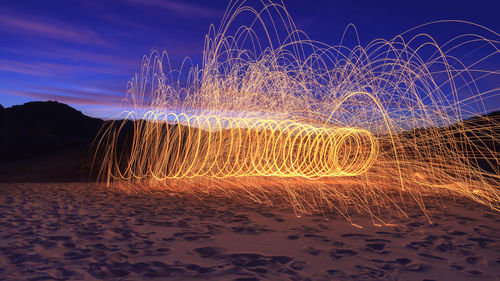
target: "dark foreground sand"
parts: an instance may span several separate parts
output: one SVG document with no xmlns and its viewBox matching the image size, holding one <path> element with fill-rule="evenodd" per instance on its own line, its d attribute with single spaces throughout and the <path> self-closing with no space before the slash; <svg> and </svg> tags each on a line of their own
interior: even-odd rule
<svg viewBox="0 0 500 281">
<path fill-rule="evenodd" d="M 410 213 L 411 218 L 385 217 L 393 226 L 374 226 L 369 217 L 360 214 L 352 219 L 364 228 L 353 227 L 338 215 L 327 215 L 330 219 L 326 220 L 320 215 L 309 215 L 297 218 L 292 211 L 253 204 L 211 199 L 201 202 L 191 198 L 159 198 L 143 195 L 128 195 L 107 191 L 92 184 L 0 184 L 0 280 L 98 280 L 105 279 L 128 280 L 184 280 L 188 279 L 209 280 L 477 280 L 500 280 L 500 215 L 470 202 L 448 200 L 446 208 L 436 207 L 429 210 L 433 223 L 429 223 L 419 210 Z"/>
</svg>

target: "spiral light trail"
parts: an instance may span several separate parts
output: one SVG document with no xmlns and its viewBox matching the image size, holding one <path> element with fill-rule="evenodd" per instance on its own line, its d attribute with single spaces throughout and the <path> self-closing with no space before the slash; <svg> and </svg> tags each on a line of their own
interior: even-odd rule
<svg viewBox="0 0 500 281">
<path fill-rule="evenodd" d="M 203 176 L 219 178 L 253 176 L 273 176 L 315 178 L 337 176 L 355 176 L 364 173 L 376 160 L 378 153 L 378 142 L 371 133 L 363 129 L 347 128 L 325 128 L 288 121 L 282 121 L 259 119 L 248 119 L 211 116 L 188 116 L 184 114 L 159 114 L 149 113 L 149 125 L 139 128 L 141 139 L 137 141 L 137 147 L 127 169 L 133 171 L 136 177 L 144 177 L 151 176 L 158 180 L 188 178 Z M 147 164 L 154 163 L 154 167 Z"/>
<path fill-rule="evenodd" d="M 425 212 L 426 206 L 441 196 L 465 197 L 500 212 L 500 178 L 499 173 L 500 119 L 485 114 L 485 106 L 500 96 L 500 71 L 490 69 L 500 61 L 500 34 L 478 25 L 459 21 L 445 21 L 417 27 L 389 40 L 377 39 L 366 45 L 341 43 L 333 46 L 312 40 L 297 28 L 282 2 L 263 1 L 249 7 L 244 0 L 231 2 L 218 29 L 211 25 L 205 40 L 202 65 L 192 66 L 188 58 L 179 69 L 172 69 L 167 53 L 155 51 L 144 57 L 141 71 L 128 83 L 123 120 L 109 121 L 97 142 L 96 154 L 101 178 L 109 184 L 129 190 L 183 192 L 241 197 L 262 203 L 282 202 L 300 212 L 315 210 L 337 210 L 347 218 L 352 211 L 367 212 L 374 216 L 382 209 L 395 209 L 402 213 L 408 197 Z M 438 24 L 456 24 L 478 31 L 464 33 L 440 44 L 421 29 Z M 482 50 L 478 58 L 476 50 Z"/>
</svg>

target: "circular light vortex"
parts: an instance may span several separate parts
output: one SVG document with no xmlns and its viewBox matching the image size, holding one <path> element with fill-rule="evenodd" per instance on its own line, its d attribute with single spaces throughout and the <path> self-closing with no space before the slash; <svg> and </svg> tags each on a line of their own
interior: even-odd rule
<svg viewBox="0 0 500 281">
<path fill-rule="evenodd" d="M 364 173 L 375 161 L 379 153 L 378 143 L 373 134 L 366 130 L 357 128 L 330 128 L 305 124 L 287 120 L 250 119 L 199 115 L 189 116 L 185 114 L 162 114 L 149 113 L 147 121 L 142 121 L 138 130 L 140 138 L 134 139 L 134 150 L 126 170 L 135 171 L 134 178 L 150 176 L 158 180 L 205 176 L 219 178 L 250 176 L 269 176 L 315 178 L 339 176 L 355 176 Z"/>
</svg>

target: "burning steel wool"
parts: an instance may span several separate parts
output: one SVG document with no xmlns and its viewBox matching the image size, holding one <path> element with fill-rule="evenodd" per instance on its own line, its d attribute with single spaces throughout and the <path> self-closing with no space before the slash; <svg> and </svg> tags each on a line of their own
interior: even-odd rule
<svg viewBox="0 0 500 281">
<path fill-rule="evenodd" d="M 365 46 L 342 44 L 332 46 L 311 40 L 298 29 L 282 3 L 268 3 L 259 8 L 246 6 L 244 1 L 233 1 L 229 6 L 218 30 L 212 25 L 205 40 L 203 63 L 192 67 L 187 59 L 179 70 L 171 69 L 167 53 L 155 51 L 144 58 L 141 70 L 128 84 L 123 121 L 109 122 L 97 144 L 101 177 L 111 185 L 146 191 L 159 190 L 233 196 L 268 204 L 282 202 L 300 212 L 315 210 L 336 210 L 347 217 L 352 210 L 377 215 L 376 210 L 391 208 L 404 213 L 404 195 L 417 203 L 425 213 L 425 206 L 441 196 L 465 197 L 500 211 L 499 140 L 500 121 L 487 115 L 471 118 L 484 112 L 484 104 L 499 95 L 500 72 L 488 70 L 482 64 L 491 65 L 500 59 L 500 35 L 492 30 L 464 22 L 445 22 L 433 24 L 460 24 L 478 30 L 478 34 L 469 33 L 457 36 L 440 45 L 434 38 L 420 31 L 428 25 L 408 31 L 389 40 L 377 39 Z M 490 54 L 470 62 L 458 58 L 479 47 L 490 50 Z M 240 23 L 250 18 L 247 25 Z"/>
</svg>

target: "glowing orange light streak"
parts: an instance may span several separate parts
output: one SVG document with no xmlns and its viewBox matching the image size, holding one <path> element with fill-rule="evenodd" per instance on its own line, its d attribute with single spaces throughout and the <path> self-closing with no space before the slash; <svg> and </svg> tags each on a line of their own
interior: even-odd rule
<svg viewBox="0 0 500 281">
<path fill-rule="evenodd" d="M 104 131 L 97 144 L 101 158 L 100 174 L 109 183 L 130 183 L 139 190 L 202 191 L 228 195 L 241 194 L 257 202 L 268 202 L 268 197 L 277 196 L 296 210 L 321 209 L 339 210 L 347 219 L 349 206 L 374 215 L 372 209 L 391 206 L 402 212 L 403 192 L 425 212 L 426 198 L 449 195 L 465 197 L 500 211 L 499 120 L 484 116 L 468 121 L 462 117 L 484 112 L 484 103 L 500 94 L 496 83 L 490 89 L 476 85 L 483 79 L 499 82 L 500 73 L 480 66 L 500 58 L 500 34 L 472 23 L 468 25 L 479 29 L 481 34 L 468 34 L 457 36 L 441 46 L 429 35 L 411 30 L 389 40 L 377 39 L 365 46 L 328 45 L 311 40 L 297 28 L 283 4 L 261 1 L 262 9 L 245 6 L 245 1 L 231 1 L 218 31 L 211 26 L 205 42 L 202 65 L 190 67 L 183 64 L 179 70 L 171 69 L 167 53 L 154 51 L 143 59 L 141 71 L 128 83 L 125 104 L 130 111 L 124 117 L 132 120 L 130 150 L 126 153 L 120 152 L 121 138 L 129 121 L 112 122 Z M 467 65 L 454 54 L 464 48 L 468 54 L 479 43 L 491 52 Z M 232 26 L 240 13 L 251 13 L 256 18 L 247 26 Z M 256 36 L 260 23 L 265 36 Z M 286 31 L 283 37 L 278 31 L 280 27 Z M 185 112 L 178 114 L 164 112 Z"/>
<path fill-rule="evenodd" d="M 364 173 L 375 161 L 378 155 L 378 142 L 371 133 L 363 129 L 349 128 L 327 128 L 303 124 L 287 120 L 283 121 L 259 119 L 248 119 L 211 116 L 188 116 L 184 114 L 156 114 L 151 112 L 147 114 L 149 119 L 141 124 L 139 139 L 134 139 L 133 147 L 136 152 L 124 171 L 135 171 L 131 175 L 138 179 L 151 176 L 157 180 L 161 180 L 205 176 L 219 178 L 253 176 L 271 176 L 315 178 L 337 176 L 355 176 Z"/>
</svg>

